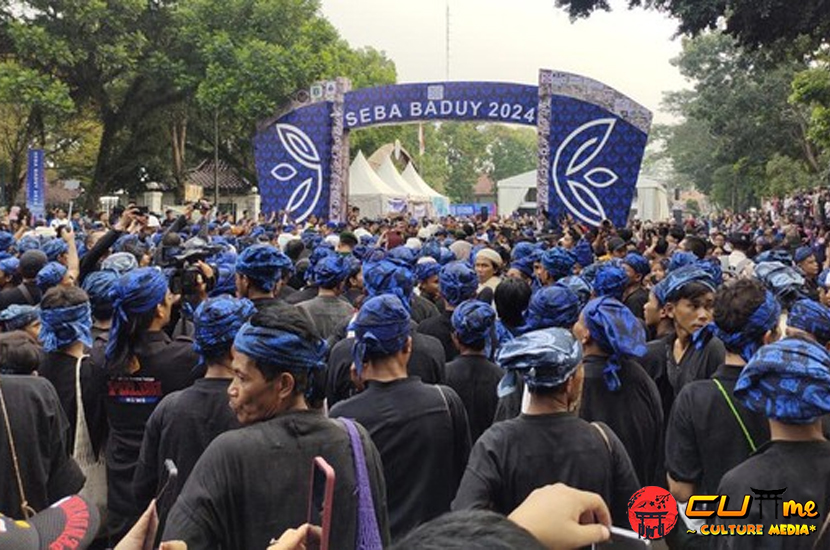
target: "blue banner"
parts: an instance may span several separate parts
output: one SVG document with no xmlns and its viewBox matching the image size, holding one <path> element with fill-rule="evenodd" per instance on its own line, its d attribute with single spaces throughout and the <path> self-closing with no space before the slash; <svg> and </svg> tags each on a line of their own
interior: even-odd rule
<svg viewBox="0 0 830 550">
<path fill-rule="evenodd" d="M 28 152 L 27 177 L 27 207 L 31 213 L 36 218 L 43 218 L 45 214 L 45 178 L 44 151 L 41 149 L 30 149 Z"/>
<path fill-rule="evenodd" d="M 461 204 L 451 204 L 449 207 L 450 214 L 457 217 L 474 217 L 480 214 L 482 208 L 486 208 L 489 216 L 496 215 L 497 211 L 496 205 L 493 203 L 479 204 L 463 203 Z"/>
<path fill-rule="evenodd" d="M 320 102 L 293 111 L 258 133 L 254 140 L 255 159 L 261 196 L 261 209 L 267 219 L 272 212 L 287 214 L 294 222 L 302 222 L 312 215 L 327 220 L 329 216 L 331 165 L 332 146 L 330 106 L 329 102 Z"/>
<path fill-rule="evenodd" d="M 382 86 L 353 91 L 345 95 L 344 116 L 346 129 L 429 120 L 445 120 L 495 122 L 536 126 L 538 91 L 537 86 L 492 82 L 446 82 Z"/>
</svg>

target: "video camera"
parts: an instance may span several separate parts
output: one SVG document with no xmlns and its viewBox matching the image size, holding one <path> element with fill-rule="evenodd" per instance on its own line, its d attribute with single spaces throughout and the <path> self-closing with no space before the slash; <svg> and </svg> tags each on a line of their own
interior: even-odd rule
<svg viewBox="0 0 830 550">
<path fill-rule="evenodd" d="M 223 247 L 219 245 L 213 245 L 198 237 L 193 237 L 184 243 L 183 253 L 174 257 L 174 272 L 170 279 L 170 291 L 174 294 L 179 294 L 185 297 L 194 296 L 198 290 L 200 277 L 204 277 L 202 270 L 198 267 L 198 263 L 222 251 Z M 211 291 L 215 283 L 213 279 L 206 279 L 207 291 Z"/>
</svg>

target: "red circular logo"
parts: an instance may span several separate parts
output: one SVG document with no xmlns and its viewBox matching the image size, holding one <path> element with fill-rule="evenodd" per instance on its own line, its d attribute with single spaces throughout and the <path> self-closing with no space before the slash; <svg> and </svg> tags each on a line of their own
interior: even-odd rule
<svg viewBox="0 0 830 550">
<path fill-rule="evenodd" d="M 628 504 L 628 514 L 631 527 L 641 538 L 650 539 L 660 539 L 667 535 L 674 527 L 677 521 L 678 511 L 675 499 L 667 490 L 654 486 L 647 486 L 634 493 L 630 498 Z"/>
</svg>

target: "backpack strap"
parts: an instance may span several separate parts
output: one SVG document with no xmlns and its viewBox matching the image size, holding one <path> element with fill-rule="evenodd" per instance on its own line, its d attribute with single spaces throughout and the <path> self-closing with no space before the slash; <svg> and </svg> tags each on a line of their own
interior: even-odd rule
<svg viewBox="0 0 830 550">
<path fill-rule="evenodd" d="M 749 445 L 752 452 L 756 451 L 757 447 L 732 400 L 729 396 L 727 391 L 719 380 L 713 377 L 713 381 L 723 396 L 739 425 Z"/>
<path fill-rule="evenodd" d="M 32 305 L 32 306 L 36 305 L 35 301 L 31 293 L 25 284 L 26 283 L 21 283 L 17 288 L 21 293 L 26 301 L 28 305 Z"/>
</svg>

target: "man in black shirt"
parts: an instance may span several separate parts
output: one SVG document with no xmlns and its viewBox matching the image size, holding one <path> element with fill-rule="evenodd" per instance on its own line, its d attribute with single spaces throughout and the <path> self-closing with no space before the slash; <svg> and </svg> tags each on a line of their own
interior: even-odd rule
<svg viewBox="0 0 830 550">
<path fill-rule="evenodd" d="M 16 478 L 16 468 L 19 468 L 27 503 L 35 511 L 40 511 L 61 498 L 77 493 L 84 486 L 85 477 L 71 455 L 70 426 L 54 388 L 46 379 L 32 376 L 0 375 L 0 398 L 4 402 L 0 412 L 0 427 L 8 420 L 16 452 L 16 461 L 11 452 L 9 434 L 5 427 L 0 429 L 0 514 L 23 520 L 22 500 Z"/>
<path fill-rule="evenodd" d="M 407 363 L 412 350 L 409 315 L 399 296 L 381 295 L 368 300 L 361 309 L 356 320 L 355 366 L 366 387 L 363 392 L 334 406 L 329 413 L 333 417 L 353 418 L 366 428 L 381 455 L 388 493 L 388 504 L 392 537 L 400 537 L 420 524 L 448 511 L 466 464 L 470 446 L 469 430 L 463 402 L 451 388 L 423 384 L 417 377 L 407 377 Z"/>
<path fill-rule="evenodd" d="M 92 446 L 96 454 L 102 448 L 107 432 L 107 422 L 104 408 L 107 376 L 100 364 L 95 364 L 86 353 L 92 345 L 92 322 L 90 305 L 85 292 L 77 287 L 57 286 L 48 290 L 43 297 L 41 304 L 41 325 L 40 339 L 45 352 L 37 372 L 52 383 L 57 392 L 70 425 L 70 441 L 75 443 L 78 407 L 76 386 L 79 375 L 83 408 Z"/>
<path fill-rule="evenodd" d="M 655 384 L 636 361 L 646 350 L 644 328 L 632 312 L 618 300 L 607 296 L 589 301 L 572 331 L 584 347 L 584 381 L 579 416 L 588 421 L 602 421 L 609 425 L 624 444 L 642 485 L 663 485 L 661 474 L 663 438 L 663 414 L 659 393 Z"/>
<path fill-rule="evenodd" d="M 768 416 L 771 440 L 748 459 L 724 474 L 716 494 L 728 495 L 730 502 L 742 502 L 745 495 L 757 495 L 756 490 L 786 490 L 778 501 L 754 499 L 745 518 L 719 518 L 717 523 L 764 524 L 764 533 L 769 533 L 770 525 L 793 524 L 809 526 L 806 536 L 790 536 L 785 539 L 767 534 L 762 537 L 715 537 L 714 547 L 720 549 L 812 549 L 830 508 L 830 444 L 822 433 L 821 416 L 830 413 L 830 401 L 827 390 L 830 385 L 830 354 L 818 343 L 796 338 L 787 338 L 761 348 L 745 366 L 735 386 L 734 396 L 749 409 Z M 810 500 L 815 504 L 814 517 L 794 514 L 784 518 L 782 500 L 805 504 Z"/>
<path fill-rule="evenodd" d="M 711 379 L 690 382 L 681 390 L 674 403 L 667 427 L 665 452 L 668 487 L 683 510 L 690 497 L 695 494 L 715 494 L 724 474 L 745 460 L 769 439 L 769 428 L 763 415 L 747 409 L 734 395 L 734 388 L 743 367 L 761 346 L 777 339 L 780 308 L 772 295 L 757 280 L 739 279 L 721 288 L 716 296 L 714 318 L 718 333 L 726 348 L 725 364 L 720 366 Z M 672 532 L 669 537 L 676 538 L 681 534 Z"/>
<path fill-rule="evenodd" d="M 464 302 L 455 309 L 452 316 L 453 330 L 452 338 L 460 353 L 456 359 L 446 365 L 446 382 L 460 397 L 465 406 L 470 427 L 471 441 L 475 442 L 482 433 L 492 424 L 498 400 L 497 391 L 498 384 L 503 374 L 502 370 L 485 356 L 485 351 L 488 341 L 492 350 L 494 346 L 495 314 L 491 306 L 475 299 Z"/>
<path fill-rule="evenodd" d="M 195 466 L 169 516 L 163 540 L 184 540 L 190 550 L 266 548 L 270 539 L 307 521 L 309 480 L 313 457 L 319 456 L 326 460 L 336 472 L 330 539 L 333 547 L 348 549 L 355 548 L 359 518 L 358 503 L 371 493 L 375 514 L 382 544 L 389 542 L 384 481 L 378 452 L 363 428 L 357 427 L 365 458 L 369 483 L 357 482 L 350 435 L 342 425 L 308 409 L 305 397 L 310 374 L 324 367 L 325 344 L 314 332 L 313 325 L 295 309 L 265 308 L 240 329 L 234 340 L 233 365 L 234 377 L 228 391 L 232 408 L 243 428 L 223 433 L 211 442 Z"/>
<path fill-rule="evenodd" d="M 457 261 L 448 264 L 442 268 L 439 277 L 439 284 L 441 295 L 446 302 L 445 311 L 440 315 L 428 318 L 421 322 L 418 326 L 418 332 L 436 337 L 442 343 L 447 361 L 451 361 L 458 355 L 458 351 L 455 347 L 451 338 L 452 328 L 451 318 L 453 310 L 462 302 L 475 297 L 478 286 L 478 279 L 475 271 L 462 262 Z"/>
<path fill-rule="evenodd" d="M 194 316 L 194 348 L 199 352 L 206 369 L 204 377 L 195 381 L 192 387 L 167 395 L 153 412 L 147 423 L 138 463 L 133 480 L 134 491 L 140 507 L 145 507 L 166 481 L 163 476 L 165 459 L 172 459 L 179 470 L 175 485 L 165 495 L 165 502 L 158 502 L 160 525 L 164 525 L 167 507 L 175 501 L 197 461 L 212 440 L 222 433 L 240 426 L 228 403 L 227 389 L 232 379 L 231 348 L 236 333 L 255 311 L 251 301 L 223 296 L 209 299 L 198 306 Z"/>
<path fill-rule="evenodd" d="M 275 297 L 284 283 L 283 275 L 286 270 L 290 270 L 292 266 L 291 261 L 275 247 L 267 244 L 255 244 L 244 249 L 237 259 L 236 266 L 236 282 L 237 296 L 241 298 L 248 298 L 258 310 L 276 305 L 284 305 L 284 301 Z"/>
<path fill-rule="evenodd" d="M 369 261 L 364 266 L 364 288 L 369 298 L 389 293 L 397 295 L 405 305 L 409 305 L 414 283 L 411 270 L 400 264 L 385 259 L 380 261 Z M 413 333 L 412 338 L 412 351 L 407 366 L 407 371 L 410 376 L 418 376 L 423 382 L 433 384 L 443 383 L 445 378 L 445 353 L 440 341 L 436 338 L 423 334 Z M 330 352 L 326 384 L 326 395 L 329 407 L 353 395 L 358 390 L 351 375 L 352 351 L 355 342 L 352 332 L 348 337 L 337 343 Z"/>
<path fill-rule="evenodd" d="M 628 284 L 624 290 L 622 302 L 628 307 L 637 318 L 644 319 L 644 308 L 649 299 L 649 293 L 643 286 L 643 281 L 651 273 L 650 265 L 647 259 L 638 253 L 634 252 L 629 252 L 623 259 L 622 266 L 625 271 L 628 278 Z"/>
<path fill-rule="evenodd" d="M 22 283 L 16 287 L 0 292 L 0 311 L 4 310 L 10 305 L 14 304 L 25 305 L 37 305 L 40 301 L 42 294 L 40 289 L 35 282 L 38 273 L 46 264 L 48 260 L 45 254 L 39 250 L 28 250 L 20 256 L 19 272 L 22 278 Z"/>
<path fill-rule="evenodd" d="M 574 414 L 581 395 L 583 378 L 581 345 L 567 329 L 550 328 L 527 333 L 504 344 L 498 355 L 499 364 L 509 372 L 500 386 L 508 389 L 521 374 L 530 393 L 529 410 L 516 418 L 496 423 L 479 438 L 472 450 L 467 468 L 452 506 L 453 510 L 474 509 L 490 509 L 502 514 L 509 514 L 535 489 L 550 484 L 561 482 L 580 489 L 598 493 L 609 506 L 614 525 L 628 526 L 627 500 L 641 487 L 624 447 L 611 429 L 602 424 L 590 424 Z"/>
</svg>

